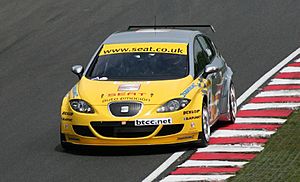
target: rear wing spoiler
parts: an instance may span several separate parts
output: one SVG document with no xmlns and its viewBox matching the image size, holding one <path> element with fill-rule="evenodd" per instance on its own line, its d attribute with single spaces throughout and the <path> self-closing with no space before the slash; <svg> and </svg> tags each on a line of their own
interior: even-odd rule
<svg viewBox="0 0 300 182">
<path fill-rule="evenodd" d="M 127 30 L 141 29 L 148 28 L 155 28 L 153 29 L 162 28 L 209 28 L 213 31 L 211 32 L 216 32 L 213 26 L 211 25 L 131 25 L 130 27 L 129 25 Z"/>
</svg>

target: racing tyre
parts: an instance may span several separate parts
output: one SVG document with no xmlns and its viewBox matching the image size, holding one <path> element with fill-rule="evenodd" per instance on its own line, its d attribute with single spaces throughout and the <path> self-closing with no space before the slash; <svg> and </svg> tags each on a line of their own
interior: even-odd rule
<svg viewBox="0 0 300 182">
<path fill-rule="evenodd" d="M 207 106 L 204 102 L 202 109 L 202 132 L 199 133 L 198 140 L 196 145 L 198 146 L 196 147 L 206 147 L 208 144 L 210 137 L 210 125 L 209 123 L 210 117 Z"/>
<path fill-rule="evenodd" d="M 232 82 L 230 86 L 229 97 L 229 98 L 230 114 L 229 112 L 230 116 L 230 118 L 229 122 L 233 124 L 234 123 L 235 123 L 236 116 L 237 112 L 237 105 L 236 98 L 235 89 L 233 84 Z"/>
</svg>

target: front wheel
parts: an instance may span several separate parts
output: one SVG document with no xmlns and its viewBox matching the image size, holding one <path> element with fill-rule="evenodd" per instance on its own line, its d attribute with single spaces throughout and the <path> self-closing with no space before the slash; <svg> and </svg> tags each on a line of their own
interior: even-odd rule
<svg viewBox="0 0 300 182">
<path fill-rule="evenodd" d="M 208 144 L 210 137 L 210 125 L 209 123 L 210 117 L 207 106 L 204 102 L 203 104 L 202 111 L 202 132 L 199 133 L 198 141 L 197 142 L 197 146 L 202 147 L 206 147 Z"/>
</svg>

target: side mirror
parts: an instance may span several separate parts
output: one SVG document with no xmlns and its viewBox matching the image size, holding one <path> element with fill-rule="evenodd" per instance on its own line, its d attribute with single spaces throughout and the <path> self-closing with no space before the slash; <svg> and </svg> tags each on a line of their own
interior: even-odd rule
<svg viewBox="0 0 300 182">
<path fill-rule="evenodd" d="M 203 77 L 205 78 L 210 74 L 215 73 L 219 71 L 219 68 L 215 66 L 213 66 L 207 65 L 204 70 Z"/>
<path fill-rule="evenodd" d="M 79 80 L 81 78 L 83 73 L 84 69 L 82 65 L 74 65 L 73 67 L 72 65 L 71 71 L 78 76 Z"/>
</svg>

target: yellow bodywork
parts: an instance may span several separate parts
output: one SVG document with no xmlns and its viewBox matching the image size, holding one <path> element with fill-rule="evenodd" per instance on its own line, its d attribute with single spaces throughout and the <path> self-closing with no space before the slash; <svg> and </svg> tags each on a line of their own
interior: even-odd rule
<svg viewBox="0 0 300 182">
<path fill-rule="evenodd" d="M 123 146 L 146 145 L 171 144 L 195 141 L 198 140 L 198 135 L 202 130 L 201 115 L 203 98 L 207 93 L 211 83 L 208 80 L 199 78 L 195 79 L 190 75 L 180 79 L 153 81 L 107 81 L 91 80 L 83 76 L 79 82 L 73 87 L 63 99 L 61 110 L 61 133 L 65 135 L 66 142 L 74 144 L 86 145 L 109 146 Z M 164 118 L 172 118 L 172 124 L 183 124 L 183 128 L 178 132 L 170 135 L 160 136 L 156 136 L 164 125 L 159 125 L 154 132 L 147 136 L 143 137 L 130 138 L 106 137 L 99 134 L 91 125 L 91 121 L 114 122 L 119 122 L 123 124 L 143 118 L 141 119 Z M 137 101 L 142 102 L 143 106 L 140 112 L 136 115 L 132 117 L 119 117 L 113 116 L 108 108 L 109 103 L 119 101 Z M 174 98 L 187 98 L 191 100 L 189 104 L 184 108 L 174 112 L 158 113 L 157 109 L 162 105 Z M 69 101 L 73 99 L 82 99 L 91 105 L 96 113 L 80 113 L 73 110 L 70 105 Z M 88 126 L 94 137 L 82 136 L 76 133 L 73 128 L 73 125 Z M 125 84 L 140 84 L 139 89 L 135 91 L 118 91 L 119 87 Z M 156 45 L 150 45 L 154 47 Z"/>
</svg>

